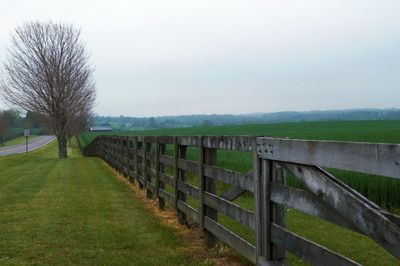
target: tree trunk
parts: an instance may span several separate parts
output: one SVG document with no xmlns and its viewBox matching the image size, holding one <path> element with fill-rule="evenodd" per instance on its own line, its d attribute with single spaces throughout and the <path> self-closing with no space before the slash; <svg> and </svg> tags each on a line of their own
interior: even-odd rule
<svg viewBox="0 0 400 266">
<path fill-rule="evenodd" d="M 65 137 L 59 136 L 57 137 L 58 143 L 58 150 L 59 158 L 62 159 L 67 158 L 67 146 L 66 148 L 67 143 L 67 139 Z"/>
</svg>

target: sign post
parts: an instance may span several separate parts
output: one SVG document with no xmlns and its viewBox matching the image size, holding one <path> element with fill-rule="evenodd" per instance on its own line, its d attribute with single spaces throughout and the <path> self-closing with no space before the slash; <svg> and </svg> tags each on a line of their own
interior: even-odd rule
<svg viewBox="0 0 400 266">
<path fill-rule="evenodd" d="M 28 152 L 28 138 L 30 134 L 30 129 L 24 129 L 24 135 L 26 139 L 26 152 Z"/>
</svg>

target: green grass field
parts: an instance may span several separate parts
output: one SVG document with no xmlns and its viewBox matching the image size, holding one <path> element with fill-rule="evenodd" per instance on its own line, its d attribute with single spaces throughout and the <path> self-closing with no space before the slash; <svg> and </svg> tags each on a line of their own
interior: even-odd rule
<svg viewBox="0 0 400 266">
<path fill-rule="evenodd" d="M 386 143 L 400 143 L 400 121 L 393 121 L 337 121 L 321 122 L 287 123 L 233 126 L 182 128 L 178 129 L 165 129 L 145 131 L 113 132 L 107 134 L 128 135 L 246 135 L 267 136 L 284 137 L 300 139 L 330 140 L 363 142 Z M 331 173 L 335 174 L 337 177 L 370 199 L 383 207 L 392 211 L 400 213 L 400 180 L 396 179 L 330 169 Z M 251 165 L 251 155 L 235 152 L 224 152 L 222 151 L 218 153 L 218 164 L 223 167 L 244 172 L 250 169 Z M 84 146 L 101 133 L 94 133 L 86 132 L 80 136 Z M 188 158 L 196 160 L 197 154 L 189 149 Z M 301 186 L 294 178 L 289 180 L 292 185 Z"/>
<path fill-rule="evenodd" d="M 20 144 L 24 144 L 26 140 L 27 139 L 23 136 L 20 136 L 9 140 L 5 142 L 3 146 L 8 146 Z M 30 141 L 37 137 L 36 135 L 30 135 L 28 138 L 29 142 Z M 2 147 L 1 145 L 0 147 Z"/>
<path fill-rule="evenodd" d="M 365 142 L 400 143 L 400 121 L 392 120 L 390 121 L 339 121 L 317 122 L 282 123 L 272 124 L 256 124 L 233 126 L 222 126 L 200 127 L 138 131 L 114 132 L 110 132 L 107 134 L 128 135 L 246 135 L 269 136 L 283 137 L 303 139 L 330 140 L 350 141 Z M 105 133 L 92 133 L 88 132 L 81 135 L 83 142 L 88 143 L 97 135 L 101 135 Z"/>
<path fill-rule="evenodd" d="M 183 244 L 179 235 L 171 229 L 161 225 L 159 220 L 143 207 L 142 203 L 126 185 L 117 179 L 113 173 L 97 158 L 83 158 L 76 148 L 69 148 L 69 158 L 61 161 L 57 157 L 57 145 L 54 143 L 27 154 L 0 157 L 0 265 L 171 265 L 192 265 L 207 264 L 207 261 L 197 259 L 179 250 Z"/>
</svg>

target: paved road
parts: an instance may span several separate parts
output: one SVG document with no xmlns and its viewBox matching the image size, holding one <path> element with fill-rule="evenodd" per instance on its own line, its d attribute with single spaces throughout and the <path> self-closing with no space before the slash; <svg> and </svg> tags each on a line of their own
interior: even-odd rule
<svg viewBox="0 0 400 266">
<path fill-rule="evenodd" d="M 55 136 L 51 135 L 45 135 L 43 136 L 39 136 L 30 141 L 28 141 L 28 150 L 30 151 L 41 147 L 49 143 L 55 139 Z M 0 156 L 4 156 L 13 154 L 22 153 L 26 151 L 26 147 L 24 142 L 24 144 L 21 144 L 4 147 L 0 147 Z"/>
</svg>

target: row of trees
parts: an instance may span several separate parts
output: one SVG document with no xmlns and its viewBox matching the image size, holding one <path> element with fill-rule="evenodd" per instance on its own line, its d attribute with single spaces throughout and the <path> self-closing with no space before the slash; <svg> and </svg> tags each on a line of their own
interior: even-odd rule
<svg viewBox="0 0 400 266">
<path fill-rule="evenodd" d="M 265 113 L 258 113 L 238 115 L 220 114 L 222 115 L 181 115 L 177 116 L 145 117 L 138 117 L 120 116 L 116 117 L 106 116 L 95 116 L 93 120 L 94 124 L 99 125 L 112 125 L 114 129 L 123 130 L 167 128 L 201 126 L 224 125 L 240 125 L 244 124 L 288 122 L 313 121 L 354 120 L 400 120 L 400 109 L 351 109 L 349 110 L 313 111 L 305 112 L 287 112 Z"/>
<path fill-rule="evenodd" d="M 51 132 L 51 129 L 41 114 L 29 111 L 23 114 L 17 110 L 9 109 L 7 110 L 0 110 L 0 145 L 3 145 L 7 139 L 16 137 L 22 134 L 24 128 L 36 129 L 36 132 L 48 133 Z"/>
<path fill-rule="evenodd" d="M 88 57 L 83 43 L 80 38 L 80 31 L 69 24 L 48 22 L 47 23 L 29 22 L 17 28 L 12 36 L 8 59 L 4 66 L 0 82 L 0 93 L 4 101 L 13 107 L 32 112 L 38 115 L 42 123 L 47 125 L 56 136 L 58 141 L 59 158 L 67 158 L 67 139 L 85 129 L 92 114 L 95 101 L 95 85 L 92 78 L 93 69 L 88 62 Z"/>
</svg>

